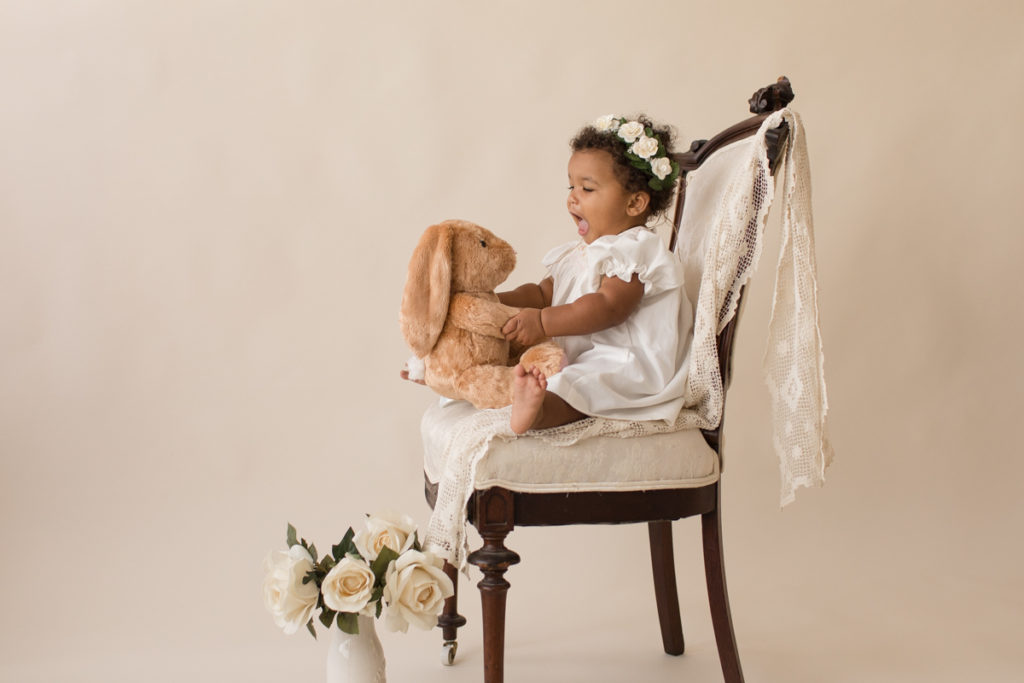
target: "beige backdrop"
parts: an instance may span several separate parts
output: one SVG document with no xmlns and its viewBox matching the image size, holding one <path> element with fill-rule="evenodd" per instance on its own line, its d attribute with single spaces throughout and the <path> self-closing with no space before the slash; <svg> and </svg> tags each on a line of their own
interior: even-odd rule
<svg viewBox="0 0 1024 683">
<path fill-rule="evenodd" d="M 1022 238 L 1023 5 L 1019 2 L 610 2 L 380 3 L 250 0 L 40 2 L 1 0 L 0 5 L 0 475 L 0 681 L 316 681 L 323 677 L 324 644 L 279 633 L 260 602 L 261 560 L 283 544 L 286 521 L 325 548 L 367 512 L 390 506 L 425 522 L 417 422 L 431 394 L 396 377 L 406 354 L 396 316 L 408 257 L 422 228 L 447 216 L 473 219 L 507 238 L 520 252 L 514 283 L 539 276 L 541 254 L 574 234 L 564 209 L 567 138 L 596 114 L 642 110 L 677 125 L 684 145 L 745 117 L 749 93 L 784 73 L 792 79 L 807 130 L 814 180 L 822 320 L 837 459 L 824 490 L 805 491 L 781 513 L 760 366 L 777 241 L 770 242 L 746 310 L 730 400 L 724 497 L 727 564 L 737 633 L 748 681 L 788 682 L 1020 681 L 1022 624 L 1020 448 L 1011 436 L 1022 386 L 1019 260 Z M 525 561 L 511 571 L 507 676 L 516 681 L 721 680 L 702 585 L 697 523 L 676 524 L 677 560 L 689 653 L 678 659 L 661 653 L 642 526 L 516 531 L 509 540 Z M 439 633 L 383 634 L 392 681 L 478 681 L 481 665 L 478 603 L 472 583 L 464 583 L 467 626 L 456 668 L 438 665 Z"/>
</svg>

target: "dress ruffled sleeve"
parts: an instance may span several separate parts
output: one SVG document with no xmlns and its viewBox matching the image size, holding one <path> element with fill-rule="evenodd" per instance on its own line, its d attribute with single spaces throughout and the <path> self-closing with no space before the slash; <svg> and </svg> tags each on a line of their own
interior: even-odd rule
<svg viewBox="0 0 1024 683">
<path fill-rule="evenodd" d="M 601 237 L 587 247 L 588 270 L 598 281 L 601 277 L 614 276 L 628 282 L 635 273 L 645 285 L 645 295 L 655 295 L 665 291 L 680 288 L 683 284 L 683 271 L 681 263 L 663 244 L 660 237 L 652 231 L 644 228 L 636 228 L 614 236 Z"/>
</svg>

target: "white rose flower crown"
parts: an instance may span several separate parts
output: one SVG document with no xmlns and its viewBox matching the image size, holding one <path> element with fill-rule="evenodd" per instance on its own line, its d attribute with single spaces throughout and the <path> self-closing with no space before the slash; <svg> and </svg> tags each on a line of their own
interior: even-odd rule
<svg viewBox="0 0 1024 683">
<path fill-rule="evenodd" d="M 627 146 L 626 156 L 632 166 L 641 170 L 651 176 L 647 184 L 656 191 L 660 191 L 671 186 L 680 175 L 679 164 L 670 158 L 663 143 L 655 134 L 650 126 L 644 126 L 640 121 L 632 121 L 613 115 L 605 115 L 595 120 L 591 125 L 599 132 L 616 134 Z"/>
<path fill-rule="evenodd" d="M 445 600 L 454 593 L 454 586 L 443 570 L 443 560 L 421 549 L 414 522 L 407 516 L 386 512 L 368 517 L 365 529 L 357 534 L 350 526 L 340 543 L 332 546 L 332 552 L 317 560 L 317 548 L 298 535 L 291 523 L 287 528 L 287 550 L 270 552 L 264 563 L 265 575 L 263 587 L 264 602 L 277 624 L 289 635 L 304 625 L 315 638 L 313 614 L 319 608 L 319 621 L 328 629 L 335 625 L 348 634 L 359 634 L 358 616 L 379 617 L 385 612 L 387 628 L 406 633 L 409 623 L 426 630 L 435 626 Z"/>
</svg>

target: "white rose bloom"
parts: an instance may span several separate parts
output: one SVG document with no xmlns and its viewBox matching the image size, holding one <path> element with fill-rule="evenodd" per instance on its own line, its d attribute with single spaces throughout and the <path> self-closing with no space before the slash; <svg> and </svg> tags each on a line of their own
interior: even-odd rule
<svg viewBox="0 0 1024 683">
<path fill-rule="evenodd" d="M 353 540 L 360 554 L 369 562 L 375 560 L 382 548 L 386 546 L 400 554 L 412 546 L 416 526 L 412 518 L 406 515 L 400 515 L 391 511 L 384 511 L 368 517 L 366 524 L 366 528 L 355 534 Z"/>
<path fill-rule="evenodd" d="M 640 123 L 636 121 L 632 121 L 624 124 L 619 128 L 618 133 L 619 137 L 629 144 L 634 143 L 644 132 L 644 126 Z"/>
<path fill-rule="evenodd" d="M 651 161 L 651 168 L 653 173 L 661 180 L 663 180 L 672 173 L 672 167 L 670 159 L 667 157 L 659 157 Z"/>
<path fill-rule="evenodd" d="M 609 114 L 609 115 L 602 116 L 595 120 L 593 124 L 592 124 L 595 129 L 600 132 L 605 132 L 613 128 L 617 122 L 617 117 L 614 115 Z"/>
<path fill-rule="evenodd" d="M 659 144 L 657 139 L 645 135 L 641 135 L 639 139 L 630 147 L 630 152 L 644 159 L 649 159 L 658 152 Z"/>
<path fill-rule="evenodd" d="M 386 582 L 383 593 L 383 598 L 387 605 L 385 624 L 390 630 L 406 632 L 410 624 L 424 630 L 429 630 L 437 624 L 437 617 L 442 612 L 445 599 L 455 594 L 452 582 L 444 572 L 442 560 L 429 553 L 409 550 L 390 564 L 386 573 Z"/>
<path fill-rule="evenodd" d="M 324 597 L 324 604 L 331 609 L 340 612 L 358 613 L 368 606 L 373 589 L 375 577 L 367 562 L 346 556 L 339 561 L 328 573 L 324 579 L 321 589 Z"/>
<path fill-rule="evenodd" d="M 289 635 L 294 633 L 309 621 L 318 599 L 319 589 L 314 581 L 303 584 L 303 579 L 314 567 L 314 560 L 307 550 L 298 544 L 285 551 L 272 551 L 264 561 L 265 578 L 263 585 L 264 602 L 268 610 L 273 615 L 275 623 Z"/>
</svg>

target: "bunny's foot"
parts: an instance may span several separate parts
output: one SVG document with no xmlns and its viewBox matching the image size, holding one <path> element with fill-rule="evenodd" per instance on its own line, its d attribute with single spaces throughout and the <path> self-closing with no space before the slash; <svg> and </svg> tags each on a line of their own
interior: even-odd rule
<svg viewBox="0 0 1024 683">
<path fill-rule="evenodd" d="M 537 367 L 545 377 L 549 377 L 561 371 L 566 365 L 566 358 L 562 349 L 554 341 L 547 340 L 528 349 L 521 355 L 520 362 L 525 368 L 532 370 Z"/>
</svg>

